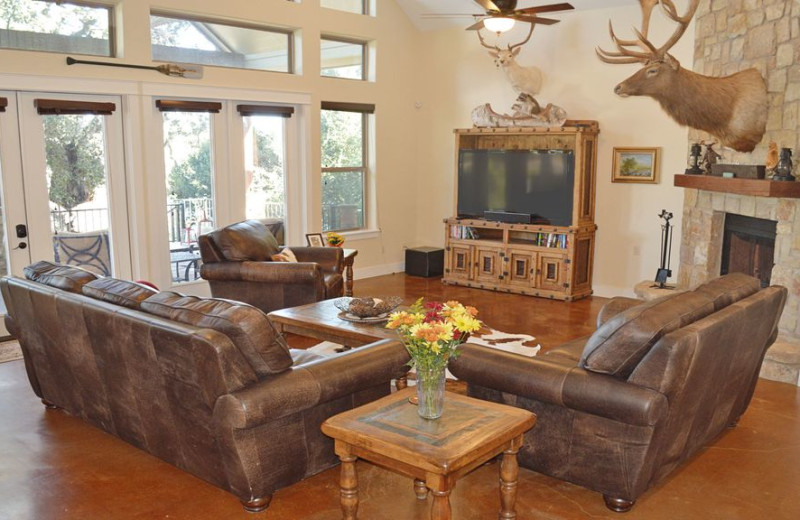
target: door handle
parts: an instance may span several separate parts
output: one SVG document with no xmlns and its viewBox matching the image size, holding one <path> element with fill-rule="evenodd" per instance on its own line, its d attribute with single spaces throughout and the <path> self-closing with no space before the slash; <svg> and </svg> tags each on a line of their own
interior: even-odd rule
<svg viewBox="0 0 800 520">
<path fill-rule="evenodd" d="M 27 227 L 25 224 L 19 224 L 15 226 L 15 231 L 17 239 L 18 238 L 25 238 L 28 236 Z"/>
</svg>

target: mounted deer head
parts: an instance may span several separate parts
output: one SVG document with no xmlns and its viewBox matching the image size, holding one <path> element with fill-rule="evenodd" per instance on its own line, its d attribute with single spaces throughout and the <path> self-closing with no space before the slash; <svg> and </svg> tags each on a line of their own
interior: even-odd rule
<svg viewBox="0 0 800 520">
<path fill-rule="evenodd" d="M 644 67 L 615 87 L 614 92 L 623 97 L 642 95 L 649 96 L 657 100 L 665 111 L 677 122 L 709 133 L 719 138 L 722 144 L 741 152 L 751 152 L 761 140 L 766 129 L 767 103 L 766 85 L 760 73 L 755 69 L 748 69 L 726 77 L 710 77 L 698 74 L 681 67 L 679 62 L 667 52 L 681 39 L 698 7 L 699 0 L 691 0 L 686 13 L 680 17 L 672 0 L 639 0 L 643 14 L 641 30 L 635 30 L 636 40 L 623 40 L 617 37 L 609 20 L 609 31 L 618 51 L 595 49 L 600 59 L 608 63 L 642 63 Z M 679 25 L 663 46 L 656 48 L 647 37 L 652 9 L 659 4 L 666 16 Z"/>
<path fill-rule="evenodd" d="M 542 72 L 537 67 L 523 67 L 516 63 L 515 59 L 521 50 L 521 46 L 529 41 L 533 31 L 535 24 L 530 24 L 530 30 L 526 38 L 522 41 L 514 45 L 508 44 L 507 49 L 503 49 L 498 46 L 487 44 L 483 38 L 479 29 L 477 33 L 480 41 L 483 46 L 489 49 L 489 55 L 493 57 L 497 67 L 502 67 L 513 89 L 518 93 L 526 93 L 534 96 L 539 93 L 543 80 Z"/>
</svg>

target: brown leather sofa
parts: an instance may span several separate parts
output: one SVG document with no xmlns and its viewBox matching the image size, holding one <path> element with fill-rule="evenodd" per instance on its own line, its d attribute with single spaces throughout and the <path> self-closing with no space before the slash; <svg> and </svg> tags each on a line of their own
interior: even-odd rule
<svg viewBox="0 0 800 520">
<path fill-rule="evenodd" d="M 409 357 L 400 341 L 381 341 L 331 357 L 324 358 L 305 351 L 289 350 L 262 312 L 241 302 L 185 296 L 167 291 L 158 292 L 133 282 L 96 276 L 78 268 L 40 262 L 25 269 L 26 279 L 4 277 L 0 283 L 7 309 L 6 326 L 19 340 L 32 389 L 48 406 L 58 407 L 238 497 L 249 512 L 266 509 L 273 492 L 338 463 L 331 439 L 321 433 L 320 425 L 326 418 L 389 394 L 391 379 L 404 375 Z"/>
<path fill-rule="evenodd" d="M 344 289 L 343 274 L 344 263 L 343 252 L 340 248 L 326 247 L 290 247 L 299 262 L 273 262 L 270 257 L 279 252 L 278 243 L 265 224 L 257 220 L 246 220 L 200 236 L 199 240 L 202 262 L 200 276 L 209 282 L 213 297 L 232 299 L 248 303 L 267 313 L 275 310 L 342 296 Z"/>
<path fill-rule="evenodd" d="M 767 348 L 774 342 L 787 291 L 777 285 L 760 290 L 759 280 L 740 274 L 729 274 L 704 284 L 694 290 L 675 294 L 648 302 L 626 298 L 613 298 L 599 314 L 597 330 L 592 336 L 574 340 L 539 357 L 529 358 L 465 343 L 460 356 L 449 364 L 453 375 L 468 382 L 469 395 L 528 409 L 538 415 L 537 425 L 526 434 L 518 457 L 521 466 L 603 493 L 608 508 L 619 512 L 630 510 L 636 499 L 717 438 L 726 429 L 735 425 L 749 404 Z"/>
</svg>

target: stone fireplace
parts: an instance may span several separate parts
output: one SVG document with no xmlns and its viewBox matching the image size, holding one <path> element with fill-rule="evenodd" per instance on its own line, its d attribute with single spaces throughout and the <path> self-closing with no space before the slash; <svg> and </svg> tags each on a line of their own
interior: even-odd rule
<svg viewBox="0 0 800 520">
<path fill-rule="evenodd" d="M 761 376 L 800 385 L 800 199 L 767 197 L 709 191 L 698 189 L 685 189 L 683 219 L 683 231 L 680 248 L 680 267 L 678 273 L 678 287 L 692 287 L 717 276 L 722 272 L 723 247 L 726 215 L 734 215 L 775 222 L 774 252 L 770 283 L 788 287 L 788 297 L 779 325 L 780 337 L 768 354 Z M 754 244 L 750 253 L 756 256 L 764 254 Z M 749 263 L 752 259 L 739 259 L 740 263 Z M 743 245 L 738 251 L 748 251 Z M 765 263 L 762 258 L 761 272 Z"/>
<path fill-rule="evenodd" d="M 777 222 L 773 220 L 763 219 L 731 213 L 725 213 L 721 258 L 721 265 L 720 274 L 724 275 L 730 272 L 741 272 L 760 279 L 762 287 L 769 287 L 771 279 L 771 274 L 774 263 L 774 253 Z"/>
</svg>

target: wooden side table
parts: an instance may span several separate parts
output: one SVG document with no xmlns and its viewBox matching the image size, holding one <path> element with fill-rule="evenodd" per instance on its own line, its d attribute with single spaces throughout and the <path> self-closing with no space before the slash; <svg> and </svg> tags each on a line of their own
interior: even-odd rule
<svg viewBox="0 0 800 520">
<path fill-rule="evenodd" d="M 343 249 L 344 259 L 344 265 L 345 271 L 344 275 L 345 287 L 344 295 L 352 297 L 353 295 L 353 268 L 354 260 L 358 253 L 358 250 L 354 249 Z"/>
<path fill-rule="evenodd" d="M 341 461 L 340 498 L 344 520 L 356 520 L 358 505 L 358 483 L 355 462 L 359 457 L 414 479 L 414 490 L 418 499 L 425 499 L 429 488 L 433 495 L 431 520 L 451 520 L 451 510 L 449 496 L 457 479 L 498 454 L 503 454 L 500 470 L 500 520 L 516 519 L 515 505 L 518 470 L 516 455 L 522 444 L 523 434 L 535 424 L 535 415 L 523 409 L 483 401 L 452 393 L 446 393 L 444 413 L 439 420 L 426 420 L 418 416 L 416 407 L 407 401 L 416 389 L 408 388 L 358 408 L 331 417 L 322 424 L 322 432 L 335 439 L 335 450 Z"/>
</svg>

